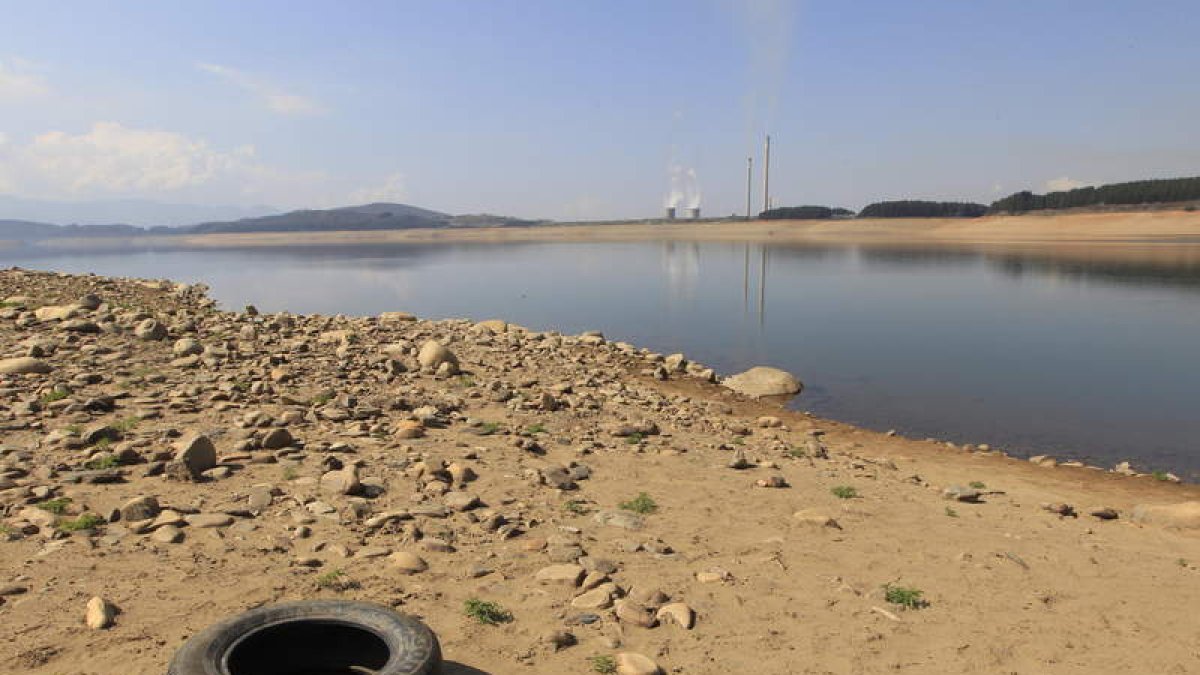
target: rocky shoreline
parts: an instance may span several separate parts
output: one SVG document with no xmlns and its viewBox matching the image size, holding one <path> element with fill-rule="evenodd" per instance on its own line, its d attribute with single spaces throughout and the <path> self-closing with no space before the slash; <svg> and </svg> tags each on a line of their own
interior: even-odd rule
<svg viewBox="0 0 1200 675">
<path fill-rule="evenodd" d="M 0 524 L 0 622 L 13 629 L 0 639 L 0 669 L 40 673 L 159 673 L 186 636 L 229 614 L 267 602 L 321 596 L 372 600 L 421 616 L 440 635 L 452 673 L 1005 672 L 1189 672 L 1199 652 L 1187 607 L 1200 598 L 1200 504 L 1195 487 L 1008 458 L 993 450 L 898 439 L 790 412 L 718 385 L 714 372 L 679 355 L 662 356 L 592 333 L 576 336 L 530 331 L 500 321 L 424 321 L 398 311 L 362 318 L 220 311 L 200 286 L 7 269 L 0 273 Z M 751 371 L 726 383 L 749 395 L 764 395 L 801 385 L 770 372 L 771 390 Z M 1112 592 L 1139 598 L 1114 615 Z"/>
</svg>

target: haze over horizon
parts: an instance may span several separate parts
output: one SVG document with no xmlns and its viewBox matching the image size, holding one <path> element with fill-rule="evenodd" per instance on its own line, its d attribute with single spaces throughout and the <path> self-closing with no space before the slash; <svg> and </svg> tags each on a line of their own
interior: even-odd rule
<svg viewBox="0 0 1200 675">
<path fill-rule="evenodd" d="M 857 208 L 877 199 L 922 198 L 988 202 L 1020 189 L 1047 190 L 1136 179 L 1200 174 L 1200 95 L 1187 86 L 1199 53 L 1200 6 L 1171 0 L 1139 13 L 1113 3 L 1045 2 L 1034 13 L 1003 2 L 955 3 L 687 2 L 652 3 L 407 3 L 213 2 L 202 4 L 16 3 L 8 5 L 0 42 L 0 219 L 19 216 L 2 205 L 25 204 L 22 218 L 37 219 L 36 202 L 106 203 L 91 221 L 178 224 L 186 211 L 160 207 L 181 203 L 197 213 L 260 214 L 266 209 L 321 208 L 390 200 L 450 213 L 494 213 L 528 218 L 589 219 L 658 216 L 675 171 L 694 170 L 709 216 L 745 212 L 745 157 L 755 156 L 755 209 L 761 208 L 760 161 L 762 134 L 772 133 L 772 191 L 777 205 L 820 204 Z"/>
</svg>

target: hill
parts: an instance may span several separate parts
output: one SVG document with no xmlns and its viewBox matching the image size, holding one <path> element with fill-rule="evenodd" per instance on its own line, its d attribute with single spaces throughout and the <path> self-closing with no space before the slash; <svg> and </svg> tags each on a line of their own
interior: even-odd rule
<svg viewBox="0 0 1200 675">
<path fill-rule="evenodd" d="M 1029 211 L 1117 205 L 1141 205 L 1185 202 L 1200 199 L 1200 177 L 1146 180 L 1102 185 L 1098 187 L 1091 186 L 1039 195 L 1028 191 L 1019 192 L 992 203 L 987 212 L 994 214 L 1017 214 Z"/>
</svg>

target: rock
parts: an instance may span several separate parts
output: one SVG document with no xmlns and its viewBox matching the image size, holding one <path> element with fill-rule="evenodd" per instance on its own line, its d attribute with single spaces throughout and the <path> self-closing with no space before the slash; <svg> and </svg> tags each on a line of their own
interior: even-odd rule
<svg viewBox="0 0 1200 675">
<path fill-rule="evenodd" d="M 1142 523 L 1158 525 L 1170 528 L 1183 529 L 1200 529 L 1200 501 L 1189 501 L 1172 504 L 1140 504 L 1134 507 L 1131 517 L 1133 521 Z"/>
<path fill-rule="evenodd" d="M 574 587 L 578 586 L 586 574 L 586 570 L 582 566 L 575 564 L 559 564 L 542 568 L 535 573 L 535 580 L 542 584 L 563 585 Z"/>
<path fill-rule="evenodd" d="M 1039 506 L 1044 510 L 1056 514 L 1063 517 L 1074 517 L 1078 515 L 1072 505 L 1064 503 L 1043 503 Z"/>
<path fill-rule="evenodd" d="M 1047 467 L 1055 467 L 1058 463 L 1056 459 L 1047 455 L 1036 455 L 1031 457 L 1030 457 L 1028 461 L 1037 465 Z"/>
<path fill-rule="evenodd" d="M 738 374 L 726 378 L 722 381 L 722 385 L 736 392 L 753 397 L 793 395 L 802 391 L 803 385 L 796 377 L 785 371 L 771 367 L 757 366 Z"/>
<path fill-rule="evenodd" d="M 607 609 L 613 605 L 612 589 L 602 586 L 586 592 L 574 598 L 571 602 L 571 606 L 580 609 Z"/>
<path fill-rule="evenodd" d="M 478 322 L 475 326 L 483 331 L 494 334 L 502 334 L 508 332 L 508 325 L 506 321 L 493 319 Z"/>
<path fill-rule="evenodd" d="M 114 605 L 107 600 L 98 596 L 93 596 L 86 605 L 85 622 L 88 628 L 95 630 L 100 630 L 108 628 L 113 625 L 116 613 L 116 609 Z"/>
<path fill-rule="evenodd" d="M 742 470 L 751 468 L 755 465 L 747 459 L 744 451 L 740 448 L 735 451 L 733 456 L 727 464 L 727 467 L 736 470 Z"/>
<path fill-rule="evenodd" d="M 102 423 L 98 423 L 87 427 L 81 432 L 80 437 L 83 442 L 88 445 L 94 445 L 103 441 L 113 442 L 119 440 L 121 436 L 118 430 L 108 425 Z"/>
<path fill-rule="evenodd" d="M 147 520 L 157 517 L 161 510 L 155 497 L 151 496 L 139 496 L 124 503 L 120 508 L 121 520 L 125 522 L 130 522 Z"/>
<path fill-rule="evenodd" d="M 546 634 L 543 638 L 543 642 L 552 648 L 556 651 L 572 646 L 576 644 L 576 638 L 572 633 L 560 630 L 555 630 Z"/>
<path fill-rule="evenodd" d="M 941 494 L 944 499 L 953 500 L 966 503 L 980 503 L 983 494 L 980 490 L 960 485 L 954 485 L 944 489 Z"/>
<path fill-rule="evenodd" d="M 158 341 L 167 338 L 167 328 L 155 319 L 145 319 L 134 328 L 134 334 L 137 338 L 148 341 Z"/>
<path fill-rule="evenodd" d="M 295 441 L 289 431 L 284 428 L 276 428 L 271 431 L 262 439 L 261 444 L 262 447 L 269 450 L 275 450 L 293 446 Z"/>
<path fill-rule="evenodd" d="M 773 416 L 762 416 L 756 419 L 756 425 L 761 428 L 777 428 L 782 426 L 782 421 L 780 418 Z"/>
<path fill-rule="evenodd" d="M 399 439 L 413 439 L 422 438 L 425 434 L 425 430 L 421 422 L 414 420 L 402 420 L 397 425 L 394 436 Z"/>
<path fill-rule="evenodd" d="M 390 312 L 382 312 L 379 316 L 380 321 L 385 323 L 394 322 L 413 322 L 417 320 L 416 316 L 410 313 L 397 311 L 392 311 Z"/>
<path fill-rule="evenodd" d="M 67 305 L 59 306 L 48 306 L 37 308 L 34 312 L 35 318 L 39 321 L 43 322 L 52 321 L 62 321 L 77 316 L 80 312 L 80 308 L 75 306 Z"/>
<path fill-rule="evenodd" d="M 648 657 L 637 653 L 626 652 L 616 654 L 616 675 L 661 675 L 662 671 L 658 664 Z"/>
<path fill-rule="evenodd" d="M 458 360 L 454 353 L 439 342 L 432 340 L 428 340 L 422 345 L 418 354 L 417 359 L 421 366 L 428 369 L 435 370 L 447 363 L 451 364 L 453 370 L 456 372 L 459 364 Z"/>
<path fill-rule="evenodd" d="M 693 609 L 685 603 L 678 602 L 664 605 L 656 612 L 655 617 L 660 623 L 666 619 L 688 630 L 693 628 L 695 621 L 695 613 Z"/>
<path fill-rule="evenodd" d="M 195 528 L 217 528 L 229 526 L 234 523 L 234 518 L 228 514 L 218 513 L 187 514 L 184 518 L 188 525 Z"/>
<path fill-rule="evenodd" d="M 688 361 L 682 353 L 675 353 L 664 358 L 663 367 L 670 373 L 682 373 L 686 372 Z"/>
<path fill-rule="evenodd" d="M 771 488 L 785 488 L 789 486 L 783 476 L 775 475 L 756 480 L 756 484 L 758 487 Z"/>
<path fill-rule="evenodd" d="M 0 360 L 0 374 L 46 374 L 52 372 L 53 368 L 50 364 L 32 357 L 18 357 Z"/>
<path fill-rule="evenodd" d="M 150 538 L 157 542 L 165 544 L 173 544 L 181 542 L 184 538 L 184 534 L 182 530 L 173 525 L 169 525 L 155 529 Z"/>
<path fill-rule="evenodd" d="M 391 554 L 388 558 L 393 568 L 401 573 L 410 575 L 422 572 L 428 569 L 427 561 L 412 553 L 404 551 L 399 551 Z"/>
<path fill-rule="evenodd" d="M 362 487 L 355 466 L 349 466 L 343 469 L 329 472 L 322 475 L 319 482 L 319 486 L 322 492 L 339 495 L 354 495 L 361 491 Z"/>
<path fill-rule="evenodd" d="M 593 520 L 600 524 L 630 530 L 640 530 L 644 525 L 644 518 L 637 514 L 625 511 L 599 511 L 593 516 Z"/>
<path fill-rule="evenodd" d="M 200 342 L 192 338 L 183 338 L 176 341 L 172 349 L 172 353 L 177 357 L 195 355 L 201 354 L 204 350 Z"/>
<path fill-rule="evenodd" d="M 204 435 L 194 434 L 177 443 L 177 451 L 174 460 L 185 467 L 193 479 L 198 478 L 207 470 L 216 466 L 217 460 L 217 455 L 215 447 L 211 441 Z"/>
<path fill-rule="evenodd" d="M 1089 509 L 1088 514 L 1102 520 L 1115 520 L 1119 518 L 1119 513 L 1117 510 L 1110 507 L 1098 507 Z"/>
<path fill-rule="evenodd" d="M 626 599 L 615 602 L 615 613 L 617 617 L 621 622 L 645 628 L 651 628 L 657 625 L 657 620 L 652 610 L 642 605 L 631 600 Z"/>
<path fill-rule="evenodd" d="M 1131 464 L 1127 460 L 1119 463 L 1114 467 L 1113 472 L 1124 475 L 1130 476 L 1134 476 L 1138 475 L 1138 472 L 1132 468 Z"/>
<path fill-rule="evenodd" d="M 447 507 L 456 511 L 468 511 L 481 505 L 480 499 L 475 495 L 463 492 L 450 492 L 443 498 L 443 502 Z"/>
<path fill-rule="evenodd" d="M 838 521 L 828 514 L 817 511 L 809 510 L 803 510 L 793 513 L 793 520 L 798 523 L 820 527 L 827 527 L 833 529 L 842 529 Z"/>
</svg>

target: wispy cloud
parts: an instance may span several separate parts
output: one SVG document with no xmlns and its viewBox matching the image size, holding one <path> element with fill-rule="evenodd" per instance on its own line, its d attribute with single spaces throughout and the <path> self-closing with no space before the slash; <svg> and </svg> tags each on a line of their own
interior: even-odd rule
<svg viewBox="0 0 1200 675">
<path fill-rule="evenodd" d="M 285 91 L 278 86 L 231 67 L 209 63 L 198 63 L 197 68 L 249 93 L 258 99 L 272 111 L 285 115 L 313 115 L 325 113 L 325 108 L 310 98 Z"/>
<path fill-rule="evenodd" d="M 408 193 L 405 174 L 397 172 L 389 175 L 378 185 L 351 191 L 350 198 L 351 203 L 355 204 L 389 202 L 402 202 L 407 199 Z"/>
<path fill-rule="evenodd" d="M 34 69 L 30 62 L 18 58 L 0 59 L 0 100 L 14 100 L 32 98 L 44 95 L 49 92 L 49 87 L 39 74 Z"/>
</svg>

